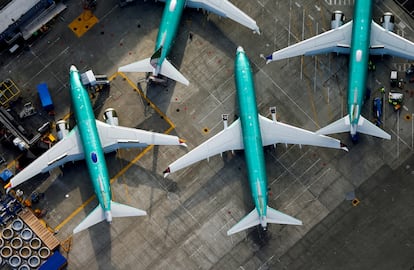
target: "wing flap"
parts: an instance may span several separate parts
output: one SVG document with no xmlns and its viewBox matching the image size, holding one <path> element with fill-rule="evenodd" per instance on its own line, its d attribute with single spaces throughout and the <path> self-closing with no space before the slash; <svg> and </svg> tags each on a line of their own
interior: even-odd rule
<svg viewBox="0 0 414 270">
<path fill-rule="evenodd" d="M 232 150 L 239 150 L 244 148 L 242 138 L 241 124 L 239 119 L 234 122 L 228 127 L 195 148 L 171 164 L 165 172 L 164 176 L 166 177 L 168 174 L 176 171 L 186 167 L 199 161 L 224 152 Z"/>
<path fill-rule="evenodd" d="M 323 33 L 308 39 L 302 41 L 285 48 L 277 51 L 270 55 L 266 57 L 268 63 L 274 61 L 293 57 L 303 55 L 313 55 L 333 52 L 338 53 L 349 53 L 349 49 L 351 44 L 352 28 L 352 20 L 340 27 Z"/>
<path fill-rule="evenodd" d="M 98 120 L 96 120 L 97 127 L 103 150 L 106 153 L 114 151 L 118 149 L 131 148 L 141 147 L 145 147 L 152 144 L 157 145 L 181 145 L 186 146 L 183 140 L 176 136 L 153 132 L 138 129 L 119 126 L 114 126 L 110 125 Z"/>
<path fill-rule="evenodd" d="M 325 136 L 317 134 L 313 132 L 303 129 L 279 122 L 277 121 L 275 122 L 263 116 L 259 115 L 260 126 L 261 128 L 263 146 L 271 145 L 279 143 L 296 144 L 318 146 L 340 149 L 346 150 L 339 140 Z"/>
<path fill-rule="evenodd" d="M 385 29 L 373 21 L 371 25 L 371 42 L 370 40 L 371 47 L 370 54 L 377 55 L 390 55 L 404 58 L 412 60 L 414 59 L 414 43 L 396 34 Z"/>
<path fill-rule="evenodd" d="M 70 161 L 74 161 L 79 160 L 84 158 L 83 149 L 77 127 L 75 127 L 66 137 L 44 153 L 11 179 L 8 188 L 12 188 L 26 181 L 36 175 L 40 173 L 45 173 L 49 171 Z"/>
</svg>

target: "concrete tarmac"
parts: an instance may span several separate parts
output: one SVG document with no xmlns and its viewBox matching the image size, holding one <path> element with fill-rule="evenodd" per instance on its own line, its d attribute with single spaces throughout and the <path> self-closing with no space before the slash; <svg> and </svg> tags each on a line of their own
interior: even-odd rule
<svg viewBox="0 0 414 270">
<path fill-rule="evenodd" d="M 269 107 L 277 106 L 277 120 L 314 131 L 346 115 L 348 63 L 347 56 L 325 55 L 314 57 L 298 57 L 266 65 L 260 54 L 266 55 L 311 36 L 329 30 L 332 11 L 341 9 L 350 20 L 352 16 L 352 1 L 279 1 L 248 0 L 232 2 L 256 20 L 263 34 L 258 35 L 230 20 L 188 9 L 184 13 L 178 35 L 169 58 L 190 82 L 189 87 L 170 81 L 165 85 L 147 84 L 144 73 L 116 74 L 117 67 L 152 56 L 164 3 L 150 1 L 138 1 L 124 8 L 118 7 L 116 1 L 99 2 L 95 15 L 100 22 L 78 39 L 67 25 L 81 13 L 81 4 L 68 2 L 68 9 L 56 21 L 50 32 L 17 55 L 2 54 L 1 78 L 11 77 L 23 88 L 25 98 L 39 104 L 35 89 L 36 84 L 44 81 L 48 83 L 56 109 L 55 121 L 70 113 L 68 78 L 70 64 L 74 64 L 81 72 L 91 68 L 96 73 L 111 76 L 111 90 L 99 92 L 93 101 L 98 119 L 106 107 L 114 107 L 118 112 L 121 125 L 175 134 L 187 140 L 188 149 L 170 146 L 123 150 L 106 156 L 112 182 L 113 200 L 146 210 L 147 217 L 113 219 L 112 224 L 100 223 L 74 236 L 71 231 L 97 205 L 84 162 L 69 164 L 49 177 L 39 176 L 20 187 L 28 194 L 36 189 L 46 195 L 40 206 L 49 210 L 45 219 L 62 242 L 71 243 L 69 252 L 64 252 L 69 261 L 68 269 L 340 269 L 345 267 L 355 269 L 408 269 L 414 265 L 411 260 L 410 215 L 410 184 L 413 144 L 413 84 L 407 83 L 401 91 L 405 94 L 404 107 L 399 113 L 393 111 L 385 97 L 383 127 L 393 137 L 390 142 L 361 134 L 359 143 L 353 145 L 347 133 L 331 135 L 348 144 L 350 152 L 297 145 L 279 145 L 265 149 L 269 188 L 269 205 L 303 221 L 303 226 L 270 225 L 266 233 L 256 228 L 228 237 L 225 232 L 253 209 L 243 152 L 227 153 L 196 164 L 163 178 L 162 171 L 173 161 L 223 129 L 221 114 L 228 113 L 231 121 L 237 117 L 238 107 L 236 102 L 233 66 L 237 46 L 243 46 L 252 63 L 259 112 L 270 118 Z M 372 92 L 361 114 L 373 121 L 372 98 L 382 95 L 376 90 L 383 85 L 389 93 L 389 73 L 395 68 L 403 78 L 410 63 L 403 59 L 388 57 L 375 57 L 376 71 L 369 74 L 368 85 Z M 396 17 L 396 32 L 414 41 L 414 21 L 391 0 L 375 1 L 374 18 L 377 22 L 384 11 L 392 11 Z M 353 194 L 361 201 L 356 207 L 345 199 Z M 383 254 L 391 254 L 388 261 Z"/>
</svg>

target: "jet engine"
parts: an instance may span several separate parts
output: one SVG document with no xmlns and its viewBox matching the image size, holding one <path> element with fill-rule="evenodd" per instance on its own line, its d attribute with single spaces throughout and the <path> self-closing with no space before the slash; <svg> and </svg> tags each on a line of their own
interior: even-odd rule
<svg viewBox="0 0 414 270">
<path fill-rule="evenodd" d="M 338 10 L 332 13 L 331 24 L 331 29 L 336 29 L 343 25 L 345 20 L 345 16 L 343 12 Z"/>
<path fill-rule="evenodd" d="M 388 12 L 384 13 L 380 20 L 380 22 L 383 28 L 389 31 L 393 31 L 394 29 L 394 20 L 395 20 L 394 16 L 391 12 Z"/>
<path fill-rule="evenodd" d="M 65 120 L 60 120 L 56 122 L 56 128 L 58 139 L 61 140 L 65 138 L 69 133 L 69 125 L 67 121 Z"/>
<path fill-rule="evenodd" d="M 106 123 L 113 126 L 118 126 L 119 122 L 118 121 L 118 117 L 116 112 L 115 109 L 111 108 L 105 109 L 103 117 Z"/>
</svg>

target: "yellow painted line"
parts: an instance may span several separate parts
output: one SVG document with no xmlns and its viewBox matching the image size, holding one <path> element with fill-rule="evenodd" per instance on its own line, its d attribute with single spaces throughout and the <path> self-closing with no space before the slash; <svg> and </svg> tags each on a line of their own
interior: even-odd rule
<svg viewBox="0 0 414 270">
<path fill-rule="evenodd" d="M 15 165 L 17 162 L 17 160 L 24 154 L 20 154 L 18 157 L 9 163 L 8 163 L 6 167 L 8 169 L 12 169 L 10 168 L 15 167 Z"/>
<path fill-rule="evenodd" d="M 99 22 L 98 18 L 94 16 L 92 12 L 88 10 L 86 10 L 80 15 L 71 22 L 68 26 L 77 37 L 79 38 L 92 28 L 95 24 Z"/>
<path fill-rule="evenodd" d="M 163 117 L 163 118 L 170 126 L 174 128 L 175 127 L 171 120 L 150 100 L 149 100 L 143 92 L 135 86 L 135 85 L 124 73 L 120 72 L 117 73 L 117 74 L 124 78 L 131 86 L 134 90 L 138 92 L 150 105 L 159 115 Z"/>
<path fill-rule="evenodd" d="M 79 207 L 74 211 L 62 222 L 53 229 L 56 231 L 58 231 L 68 222 L 75 216 L 91 202 L 96 196 L 94 195 L 88 199 Z"/>
<path fill-rule="evenodd" d="M 163 119 L 171 126 L 163 134 L 169 134 L 175 127 L 170 119 L 163 113 L 161 111 L 154 103 L 145 96 L 143 92 L 138 89 L 132 81 L 122 73 L 118 72 L 108 78 L 111 82 L 115 77 L 119 75 L 125 79 L 132 87 L 136 91 L 144 98 L 157 113 L 163 117 Z M 154 145 L 150 145 L 144 149 L 131 161 L 117 173 L 114 177 L 110 179 L 110 184 L 111 184 L 124 174 L 130 167 L 136 163 L 148 152 L 154 147 Z M 83 204 L 76 209 L 66 218 L 59 224 L 53 229 L 56 231 L 58 231 L 78 214 L 82 210 L 90 203 L 91 203 L 96 196 L 97 195 L 93 195 L 86 200 Z M 69 118 L 70 113 L 65 116 L 65 119 Z"/>
</svg>

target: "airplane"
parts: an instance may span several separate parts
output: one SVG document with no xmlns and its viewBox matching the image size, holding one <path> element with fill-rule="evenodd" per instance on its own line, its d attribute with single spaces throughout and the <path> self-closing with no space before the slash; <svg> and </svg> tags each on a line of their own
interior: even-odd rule
<svg viewBox="0 0 414 270">
<path fill-rule="evenodd" d="M 260 34 L 259 27 L 257 26 L 255 21 L 227 0 L 165 0 L 166 3 L 156 41 L 155 49 L 153 55 L 149 58 L 120 67 L 117 71 L 124 72 L 151 72 L 150 80 L 157 81 L 161 80 L 158 78 L 160 74 L 188 86 L 189 82 L 166 58 L 168 56 L 178 29 L 182 13 L 184 8 L 187 7 L 206 10 L 216 14 L 222 17 L 227 17 Z"/>
<path fill-rule="evenodd" d="M 104 220 L 111 223 L 113 217 L 141 216 L 146 215 L 146 211 L 138 209 L 112 201 L 111 197 L 110 180 L 104 154 L 121 148 L 144 147 L 152 144 L 161 145 L 179 145 L 186 146 L 185 142 L 176 136 L 168 135 L 131 128 L 118 126 L 118 117 L 114 109 L 110 108 L 105 111 L 104 116 L 106 123 L 95 119 L 88 92 L 82 84 L 79 72 L 73 64 L 70 68 L 70 92 L 74 110 L 74 114 L 77 125 L 70 132 L 67 122 L 63 120 L 57 121 L 57 127 L 59 142 L 35 160 L 10 180 L 4 188 L 8 191 L 40 173 L 45 173 L 68 162 L 85 159 L 89 173 L 99 205 L 72 231 L 77 233 Z"/>
<path fill-rule="evenodd" d="M 301 55 L 313 55 L 334 52 L 338 54 L 350 54 L 348 85 L 348 115 L 317 131 L 320 134 L 329 134 L 345 132 L 349 131 L 353 141 L 358 140 L 358 133 L 362 133 L 390 140 L 391 136 L 387 133 L 366 119 L 361 114 L 361 110 L 365 96 L 369 55 L 390 55 L 410 59 L 414 59 L 414 43 L 392 32 L 394 28 L 394 17 L 391 12 L 386 12 L 381 18 L 381 26 L 372 20 L 372 12 L 373 0 L 356 0 L 354 6 L 353 20 L 344 24 L 344 15 L 340 10 L 332 13 L 331 30 L 300 42 L 275 52 L 265 58 L 267 63 L 274 61 Z"/>
<path fill-rule="evenodd" d="M 164 177 L 171 173 L 181 169 L 201 160 L 226 151 L 231 151 L 244 149 L 249 182 L 255 207 L 249 214 L 228 231 L 226 235 L 231 235 L 260 224 L 265 231 L 268 223 L 302 225 L 302 221 L 274 209 L 268 206 L 268 189 L 263 147 L 277 143 L 310 145 L 334 148 L 348 151 L 345 145 L 338 140 L 306 130 L 276 121 L 276 109 L 271 107 L 272 120 L 258 114 L 253 77 L 249 60 L 243 48 L 238 46 L 235 61 L 235 74 L 236 90 L 240 111 L 239 118 L 228 127 L 228 116 L 223 114 L 224 129 L 171 164 L 164 172 Z"/>
</svg>

